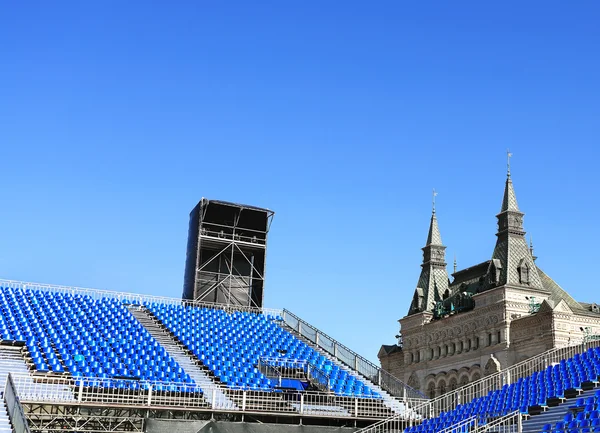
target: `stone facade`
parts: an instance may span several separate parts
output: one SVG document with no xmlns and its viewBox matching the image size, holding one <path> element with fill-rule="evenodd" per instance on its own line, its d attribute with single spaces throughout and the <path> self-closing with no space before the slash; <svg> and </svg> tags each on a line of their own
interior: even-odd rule
<svg viewBox="0 0 600 433">
<path fill-rule="evenodd" d="M 378 354 L 382 367 L 409 385 L 430 397 L 436 396 L 526 359 L 552 348 L 582 342 L 585 333 L 595 334 L 600 328 L 600 307 L 595 304 L 578 303 L 536 265 L 532 247 L 526 244 L 523 227 L 523 214 L 518 207 L 510 173 L 506 182 L 501 211 L 497 216 L 498 224 L 497 242 L 490 260 L 452 274 L 453 280 L 449 279 L 446 271 L 445 248 L 442 244 L 435 211 L 432 216 L 419 280 L 407 315 L 399 320 L 402 342 L 394 345 L 383 345 Z"/>
</svg>

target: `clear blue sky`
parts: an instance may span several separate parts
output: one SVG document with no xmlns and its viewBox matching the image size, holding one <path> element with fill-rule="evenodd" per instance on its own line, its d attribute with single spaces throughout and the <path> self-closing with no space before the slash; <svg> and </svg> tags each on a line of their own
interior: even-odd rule
<svg viewBox="0 0 600 433">
<path fill-rule="evenodd" d="M 512 175 L 528 233 L 533 235 L 539 265 L 580 301 L 599 301 L 597 272 L 600 111 L 600 2 L 469 2 L 199 2 L 138 1 L 4 2 L 0 6 L 0 277 L 180 297 L 189 212 L 202 196 L 272 208 L 276 213 L 269 240 L 266 306 L 286 307 L 374 361 L 381 343 L 393 344 L 399 318 L 406 313 L 419 273 L 430 213 L 431 188 L 438 189 L 438 217 L 450 264 L 455 253 L 462 268 L 491 258 L 505 177 L 505 148 L 513 151 Z"/>
</svg>

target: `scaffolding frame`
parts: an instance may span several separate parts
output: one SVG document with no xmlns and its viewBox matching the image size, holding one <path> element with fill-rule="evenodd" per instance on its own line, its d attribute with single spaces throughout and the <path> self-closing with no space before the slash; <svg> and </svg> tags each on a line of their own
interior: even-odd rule
<svg viewBox="0 0 600 433">
<path fill-rule="evenodd" d="M 209 200 L 203 198 L 199 216 L 198 229 L 198 240 L 196 254 L 196 266 L 194 280 L 194 301 L 200 302 L 216 302 L 220 298 L 225 299 L 225 304 L 238 306 L 259 308 L 263 305 L 264 297 L 265 272 L 267 239 L 274 215 L 272 210 L 221 201 Z M 208 221 L 206 217 L 210 203 L 235 209 L 234 218 L 230 224 L 225 224 Z M 265 230 L 259 230 L 239 225 L 244 210 L 264 212 L 267 220 Z M 213 249 L 218 252 L 204 263 L 200 262 L 202 249 L 207 247 Z M 262 254 L 264 258 L 262 269 L 255 265 L 251 251 Z M 262 292 L 259 300 L 253 300 L 253 287 L 257 282 L 261 282 Z M 247 272 L 239 270 L 240 261 L 249 268 Z M 217 265 L 218 272 L 210 270 L 211 266 Z"/>
</svg>

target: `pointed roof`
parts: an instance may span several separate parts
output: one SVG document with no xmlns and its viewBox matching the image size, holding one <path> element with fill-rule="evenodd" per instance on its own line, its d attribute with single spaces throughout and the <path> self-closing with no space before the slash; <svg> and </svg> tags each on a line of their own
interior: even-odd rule
<svg viewBox="0 0 600 433">
<path fill-rule="evenodd" d="M 423 254 L 423 260 L 421 273 L 414 293 L 413 298 L 408 314 L 409 315 L 420 312 L 431 311 L 437 302 L 441 301 L 449 283 L 445 260 L 445 246 L 443 246 L 435 211 L 434 209 L 431 217 L 426 245 L 422 248 Z"/>
<path fill-rule="evenodd" d="M 506 180 L 501 211 L 497 216 L 498 224 L 497 240 L 488 272 L 488 288 L 504 285 L 514 285 L 542 289 L 542 284 L 530 250 L 524 236 L 523 221 L 524 214 L 519 209 L 511 177 L 509 172 Z"/>
<path fill-rule="evenodd" d="M 441 246 L 443 245 L 440 233 L 436 216 L 435 211 L 432 212 L 429 230 L 427 239 L 426 246 L 433 245 Z"/>
<path fill-rule="evenodd" d="M 504 193 L 502 205 L 500 213 L 508 211 L 520 212 L 517 201 L 513 185 L 510 174 L 507 177 Z"/>
</svg>

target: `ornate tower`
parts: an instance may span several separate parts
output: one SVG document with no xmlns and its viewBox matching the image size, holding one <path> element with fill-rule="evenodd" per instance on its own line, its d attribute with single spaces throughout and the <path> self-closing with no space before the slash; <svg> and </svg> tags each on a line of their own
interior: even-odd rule
<svg viewBox="0 0 600 433">
<path fill-rule="evenodd" d="M 504 285 L 523 286 L 542 289 L 542 284 L 530 249 L 527 244 L 523 227 L 523 214 L 519 209 L 509 169 L 507 176 L 501 210 L 497 216 L 498 224 L 497 240 L 488 272 L 488 288 Z"/>
<path fill-rule="evenodd" d="M 443 246 L 434 207 L 432 213 L 426 246 L 422 248 L 423 252 L 423 260 L 422 269 L 408 314 L 409 315 L 425 311 L 431 311 L 437 302 L 442 300 L 445 294 L 448 290 L 448 284 L 449 280 L 446 268 L 445 255 L 446 246 Z"/>
</svg>

